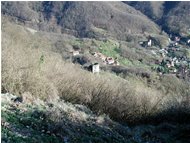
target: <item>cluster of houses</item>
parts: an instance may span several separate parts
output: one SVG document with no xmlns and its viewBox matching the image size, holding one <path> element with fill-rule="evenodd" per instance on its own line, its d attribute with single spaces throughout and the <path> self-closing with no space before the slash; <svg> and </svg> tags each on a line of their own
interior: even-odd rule
<svg viewBox="0 0 190 143">
<path fill-rule="evenodd" d="M 115 59 L 112 57 L 108 57 L 103 54 L 99 52 L 96 52 L 92 53 L 93 56 L 102 60 L 104 64 L 111 65 L 119 65 L 118 59 L 116 57 Z M 71 52 L 72 56 L 75 56 L 80 55 L 80 51 L 78 50 L 74 50 L 72 51 Z"/>
<path fill-rule="evenodd" d="M 160 49 L 159 52 L 161 56 L 161 60 L 155 62 L 155 64 L 159 65 L 159 68 L 157 70 L 162 73 L 167 71 L 168 73 L 177 74 L 182 72 L 183 70 L 183 74 L 186 74 L 189 70 L 190 72 L 190 59 L 188 59 L 185 55 L 181 56 L 176 56 L 175 53 L 176 51 L 180 51 L 181 47 L 179 45 L 180 39 L 179 37 L 175 37 L 173 42 L 171 39 L 170 42 L 169 46 L 163 49 Z"/>
<path fill-rule="evenodd" d="M 111 57 L 108 57 L 103 54 L 99 52 L 96 52 L 92 53 L 93 56 L 101 60 L 102 60 L 105 65 L 119 65 L 118 59 L 116 57 L 115 59 Z M 88 68 L 88 70 L 92 72 L 93 73 L 99 73 L 100 71 L 100 67 L 99 63 L 93 63 L 95 64 L 91 64 Z M 75 50 L 77 49 L 75 49 L 71 51 L 70 52 L 73 57 L 77 56 L 81 54 L 79 49 Z"/>
<path fill-rule="evenodd" d="M 138 42 L 140 46 L 141 44 L 141 46 L 147 48 L 145 47 L 150 47 L 154 45 L 155 45 L 156 42 L 154 38 L 150 36 L 148 36 L 147 40 L 143 41 L 140 41 Z M 181 40 L 182 39 L 178 36 L 174 36 L 176 37 L 172 37 L 168 39 L 170 43 L 170 46 L 174 46 L 174 47 L 179 45 L 179 44 Z M 190 39 L 187 39 L 186 44 L 190 46 Z"/>
<path fill-rule="evenodd" d="M 119 65 L 118 59 L 116 57 L 115 59 L 112 57 L 108 57 L 103 54 L 99 52 L 96 52 L 92 53 L 93 56 L 102 60 L 104 64 L 111 65 Z"/>
<path fill-rule="evenodd" d="M 165 56 L 169 53 L 168 52 L 166 48 L 162 49 L 160 49 L 159 52 L 160 53 L 162 58 L 167 57 Z"/>
<path fill-rule="evenodd" d="M 159 50 L 159 52 L 162 58 L 164 58 L 170 54 L 171 53 L 176 52 L 174 51 L 178 51 L 182 48 L 178 45 L 178 42 L 175 42 L 171 41 L 168 47 L 164 48 Z"/>
<path fill-rule="evenodd" d="M 184 56 L 180 57 L 175 55 L 174 53 L 177 51 L 180 51 L 181 48 L 179 44 L 180 40 L 180 37 L 177 36 L 171 39 L 169 37 L 169 42 L 170 44 L 165 48 L 159 50 L 158 53 L 160 54 L 161 58 L 154 63 L 159 66 L 159 69 L 157 69 L 160 73 L 164 73 L 166 70 L 169 74 L 170 73 L 176 74 L 182 71 L 184 72 L 182 73 L 188 73 L 186 72 L 190 71 L 190 59 Z M 109 57 L 108 57 L 103 54 L 99 52 L 95 52 L 91 54 L 93 55 L 93 56 L 101 60 L 106 65 L 120 65 L 117 58 Z M 94 63 L 89 66 L 90 71 L 93 73 L 99 73 L 100 71 L 100 66 L 98 63 Z M 147 41 L 141 41 L 138 43 L 144 47 L 151 47 L 153 44 L 152 38 L 149 36 Z M 80 49 L 73 49 L 75 50 L 71 51 L 72 56 L 75 56 L 80 55 Z M 152 54 L 157 55 L 157 52 L 152 50 Z M 190 38 L 187 42 L 187 44 L 190 44 Z"/>
</svg>

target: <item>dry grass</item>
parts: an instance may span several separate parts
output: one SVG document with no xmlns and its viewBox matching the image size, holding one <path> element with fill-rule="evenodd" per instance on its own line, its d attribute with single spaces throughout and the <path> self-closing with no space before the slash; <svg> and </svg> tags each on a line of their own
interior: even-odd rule
<svg viewBox="0 0 190 143">
<path fill-rule="evenodd" d="M 25 31 L 20 27 L 16 27 L 11 24 L 9 24 L 3 29 L 2 38 L 2 88 L 4 92 L 9 92 L 13 94 L 21 96 L 26 93 L 30 93 L 33 97 L 42 99 L 49 102 L 59 97 L 68 101 L 87 105 L 94 111 L 100 114 L 105 113 L 114 119 L 132 122 L 141 121 L 149 117 L 158 115 L 168 109 L 181 107 L 181 105 L 189 95 L 189 83 L 185 83 L 177 79 L 168 77 L 164 77 L 161 81 L 157 81 L 156 85 L 150 86 L 145 80 L 138 77 L 130 77 L 126 80 L 109 73 L 103 73 L 96 75 L 83 70 L 77 65 L 72 65 L 71 63 L 67 63 L 62 60 L 61 55 L 54 53 L 50 51 L 51 44 L 41 37 L 37 35 L 33 36 Z M 44 62 L 40 62 L 40 57 L 44 54 Z M 38 40 L 37 47 L 33 46 L 35 40 Z M 186 104 L 183 109 L 189 109 L 188 104 Z"/>
</svg>

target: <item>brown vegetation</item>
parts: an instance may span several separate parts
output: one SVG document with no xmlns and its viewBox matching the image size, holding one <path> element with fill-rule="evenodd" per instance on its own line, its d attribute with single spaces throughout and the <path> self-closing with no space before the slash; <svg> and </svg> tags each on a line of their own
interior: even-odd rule
<svg viewBox="0 0 190 143">
<path fill-rule="evenodd" d="M 175 1 L 177 2 L 171 1 L 148 1 L 144 2 L 124 2 L 130 5 L 136 9 L 139 10 L 150 18 L 154 21 L 159 25 L 167 32 L 183 36 L 188 36 L 189 23 L 190 21 L 188 16 L 186 15 L 189 15 L 190 8 L 190 4 L 189 2 L 181 1 Z"/>
<path fill-rule="evenodd" d="M 119 39 L 127 39 L 127 36 L 135 33 L 142 34 L 142 31 L 146 32 L 151 33 L 159 34 L 160 29 L 155 23 L 150 20 L 145 16 L 138 11 L 131 7 L 121 2 L 59 2 L 47 2 L 2 2 L 2 13 L 12 18 L 13 20 L 36 29 L 44 31 L 49 31 L 59 33 L 68 33 L 82 37 L 94 37 L 98 38 L 112 35 L 113 37 L 117 37 Z"/>
<path fill-rule="evenodd" d="M 162 115 L 166 111 L 170 112 L 171 108 L 174 114 L 178 111 L 185 111 L 183 115 L 189 115 L 189 92 L 189 83 L 186 83 L 174 77 L 169 76 L 165 76 L 160 79 L 157 76 L 152 83 L 149 82 L 137 76 L 128 76 L 127 80 L 110 73 L 103 72 L 99 75 L 95 75 L 89 72 L 82 70 L 78 65 L 74 65 L 63 61 L 61 55 L 55 53 L 50 51 L 51 43 L 39 36 L 38 33 L 34 36 L 26 31 L 24 28 L 7 23 L 3 24 L 2 37 L 2 86 L 3 92 L 9 92 L 13 94 L 22 96 L 24 94 L 29 93 L 36 98 L 40 98 L 48 102 L 55 99 L 60 98 L 74 103 L 78 103 L 88 105 L 94 112 L 101 114 L 105 113 L 114 119 L 121 121 L 127 121 L 133 123 L 137 121 L 149 121 L 158 115 Z M 172 119 L 175 121 L 172 116 L 165 114 L 163 119 Z M 158 117 L 154 122 L 155 122 L 161 117 Z"/>
</svg>

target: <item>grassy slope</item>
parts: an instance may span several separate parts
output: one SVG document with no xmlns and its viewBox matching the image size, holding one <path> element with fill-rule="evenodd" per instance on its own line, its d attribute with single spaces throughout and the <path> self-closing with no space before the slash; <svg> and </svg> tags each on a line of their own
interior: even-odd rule
<svg viewBox="0 0 190 143">
<path fill-rule="evenodd" d="M 20 103 L 18 107 L 13 101 L 10 101 L 12 95 L 2 95 L 3 102 L 2 111 L 2 118 L 5 125 L 2 130 L 3 140 L 18 142 L 38 142 L 40 139 L 40 142 L 67 142 L 66 139 L 69 142 L 90 142 L 88 141 L 95 142 L 124 142 L 125 138 L 120 134 L 118 130 L 123 130 L 123 133 L 128 133 L 129 129 L 118 124 L 112 121 L 108 117 L 102 116 L 97 116 L 93 114 L 90 110 L 85 107 L 81 105 L 73 105 L 69 103 L 65 103 L 64 101 L 53 103 L 51 103 L 51 107 L 48 106 L 48 104 L 41 102 L 43 104 L 37 103 L 35 105 Z"/>
<path fill-rule="evenodd" d="M 80 105 L 74 105 L 63 101 L 50 103 L 48 104 L 42 101 L 38 100 L 34 103 L 26 102 L 19 103 L 12 101 L 18 97 L 8 94 L 1 94 L 2 102 L 2 141 L 9 142 L 22 143 L 26 142 L 29 143 L 33 143 L 38 142 L 45 143 L 56 142 L 73 143 L 77 142 L 79 143 L 98 142 L 119 143 L 132 142 L 130 143 L 150 142 L 159 143 L 157 142 L 178 143 L 187 142 L 188 136 L 187 132 L 188 130 L 188 126 L 182 125 L 179 126 L 165 123 L 160 125 L 154 126 L 149 125 L 132 127 L 125 126 L 112 121 L 109 117 L 103 116 L 98 116 L 92 113 L 89 109 L 84 106 Z"/>
<path fill-rule="evenodd" d="M 179 111 L 185 111 L 189 104 L 183 104 L 182 100 L 188 96 L 190 92 L 188 92 L 189 88 L 187 84 L 173 77 L 164 77 L 159 80 L 148 82 L 138 77 L 127 77 L 127 80 L 121 78 L 105 72 L 101 73 L 97 76 L 83 70 L 79 66 L 64 62 L 60 55 L 52 52 L 53 44 L 51 40 L 48 40 L 39 32 L 34 35 L 21 26 L 8 23 L 3 23 L 2 34 L 3 35 L 2 42 L 2 86 L 5 92 L 6 90 L 11 93 L 22 96 L 27 93 L 27 97 L 33 96 L 31 100 L 36 101 L 36 97 L 46 101 L 53 102 L 58 96 L 73 103 L 78 103 L 87 105 L 93 111 L 97 113 L 105 113 L 113 119 L 116 119 L 120 121 L 134 121 L 139 119 L 143 119 L 161 112 L 165 110 L 166 115 L 168 119 L 174 119 L 178 115 Z M 40 59 L 42 53 L 46 59 L 39 65 Z M 115 42 L 105 43 L 99 42 L 103 45 L 109 46 Z M 3 132 L 8 132 L 8 136 L 16 136 L 12 133 L 5 130 Z M 74 44 L 80 44 L 82 43 L 74 38 Z M 18 117 L 13 113 L 14 119 L 16 124 Z M 75 127 L 73 124 L 72 132 L 77 134 Z M 13 115 L 11 114 L 4 114 L 6 118 Z M 24 116 L 26 115 L 30 117 L 30 113 L 26 113 Z M 122 137 L 119 137 L 118 141 L 122 141 Z M 111 53 L 115 51 L 110 50 L 107 54 Z M 169 115 L 167 115 L 172 110 L 174 112 Z M 56 140 L 53 136 L 48 137 Z M 50 114 L 54 119 L 54 114 Z M 61 127 L 65 124 L 61 122 Z M 84 128 L 84 133 L 89 133 L 85 130 Z M 31 112 L 30 108 L 26 110 Z M 107 134 L 104 139 L 107 140 Z M 63 134 L 66 132 L 63 129 Z M 45 135 L 43 140 L 45 140 L 46 134 Z M 97 127 L 96 125 L 91 128 Z M 114 134 L 118 134 L 115 131 Z"/>
</svg>

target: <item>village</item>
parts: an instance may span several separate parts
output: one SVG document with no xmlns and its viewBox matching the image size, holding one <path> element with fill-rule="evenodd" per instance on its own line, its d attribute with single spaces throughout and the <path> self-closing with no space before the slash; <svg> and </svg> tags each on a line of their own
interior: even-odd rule
<svg viewBox="0 0 190 143">
<path fill-rule="evenodd" d="M 159 56 L 159 59 L 156 60 L 154 64 L 157 65 L 152 68 L 152 69 L 156 71 L 160 74 L 173 74 L 177 76 L 186 76 L 189 74 L 190 70 L 190 60 L 188 56 L 184 53 L 184 49 L 180 43 L 181 42 L 181 38 L 177 36 L 176 36 L 168 39 L 169 43 L 169 45 L 164 48 L 162 48 L 155 50 L 151 50 L 152 54 L 152 55 Z M 102 65 L 119 66 L 120 64 L 117 58 L 109 57 L 100 52 L 92 52 L 94 53 L 90 53 L 94 58 L 102 62 L 104 64 Z M 155 46 L 155 44 L 152 39 L 151 36 L 147 36 L 147 41 L 140 41 L 137 43 L 143 47 L 148 48 L 154 46 Z M 89 70 L 93 73 L 99 73 L 100 71 L 100 65 L 97 61 L 89 66 Z M 79 49 L 76 49 L 71 52 L 73 57 L 79 56 L 81 54 Z M 186 42 L 186 44 L 189 50 L 190 44 L 190 40 L 189 38 Z"/>
<path fill-rule="evenodd" d="M 190 60 L 188 56 L 185 54 L 189 54 L 188 51 L 185 53 L 187 49 L 181 47 L 184 45 L 180 45 L 181 41 L 181 38 L 178 36 L 170 36 L 169 40 L 168 38 L 169 44 L 169 45 L 156 51 L 157 50 L 153 50 L 151 51 L 153 55 L 161 57 L 159 59 L 155 61 L 155 65 L 157 65 L 151 69 L 158 71 L 157 72 L 160 74 L 173 74 L 179 77 L 185 78 L 190 72 Z M 155 46 L 153 42 L 153 40 L 150 35 L 147 39 L 147 41 L 140 41 L 139 43 L 141 46 L 146 48 L 151 47 L 154 45 Z M 190 49 L 190 39 L 187 39 L 185 42 L 186 48 Z"/>
<path fill-rule="evenodd" d="M 118 60 L 118 58 L 114 58 L 109 56 L 107 56 L 104 54 L 98 51 L 94 52 L 88 52 L 91 56 L 93 60 L 90 61 L 90 66 L 88 62 L 87 66 L 88 64 L 88 67 L 84 67 L 83 65 L 83 68 L 88 70 L 95 74 L 95 73 L 99 73 L 100 71 L 100 67 L 103 66 L 119 66 L 120 64 Z M 84 54 L 79 47 L 76 48 L 75 46 L 71 52 L 70 50 L 71 58 L 76 59 L 83 55 Z"/>
<path fill-rule="evenodd" d="M 169 45 L 156 51 L 157 50 L 153 50 L 151 51 L 153 55 L 161 57 L 159 59 L 155 61 L 155 65 L 157 65 L 151 69 L 158 71 L 157 72 L 160 74 L 173 74 L 177 76 L 178 77 L 183 78 L 187 77 L 190 73 L 190 58 L 188 57 L 189 51 L 186 51 L 190 49 L 190 39 L 187 39 L 185 42 L 186 47 L 184 49 L 183 45 L 179 44 L 181 43 L 181 38 L 178 36 L 170 36 L 169 40 L 168 38 L 169 44 Z M 139 44 L 145 48 L 153 46 L 153 39 L 149 36 L 147 41 L 140 41 Z"/>
<path fill-rule="evenodd" d="M 155 64 L 158 65 L 156 69 L 160 74 L 173 74 L 179 77 L 185 78 L 189 73 L 190 71 L 190 60 L 188 56 L 189 52 L 188 54 L 188 50 L 186 54 L 186 50 L 189 49 L 190 44 L 190 40 L 187 40 L 187 49 L 183 48 L 182 49 L 182 45 L 180 45 L 180 42 L 181 38 L 177 36 L 174 37 L 170 39 L 169 37 L 169 45 L 165 48 L 159 50 L 158 53 L 159 55 L 160 53 L 160 60 L 156 61 Z"/>
<path fill-rule="evenodd" d="M 104 64 L 102 65 L 106 65 L 119 66 L 120 64 L 117 58 L 109 57 L 105 55 L 100 52 L 94 52 L 90 54 L 96 59 L 99 60 Z M 91 64 L 87 69 L 93 73 L 99 73 L 100 71 L 100 64 L 98 62 L 94 62 L 96 63 Z M 73 56 L 75 57 L 80 55 L 80 51 L 78 50 L 74 51 L 72 51 L 72 56 Z"/>
</svg>

